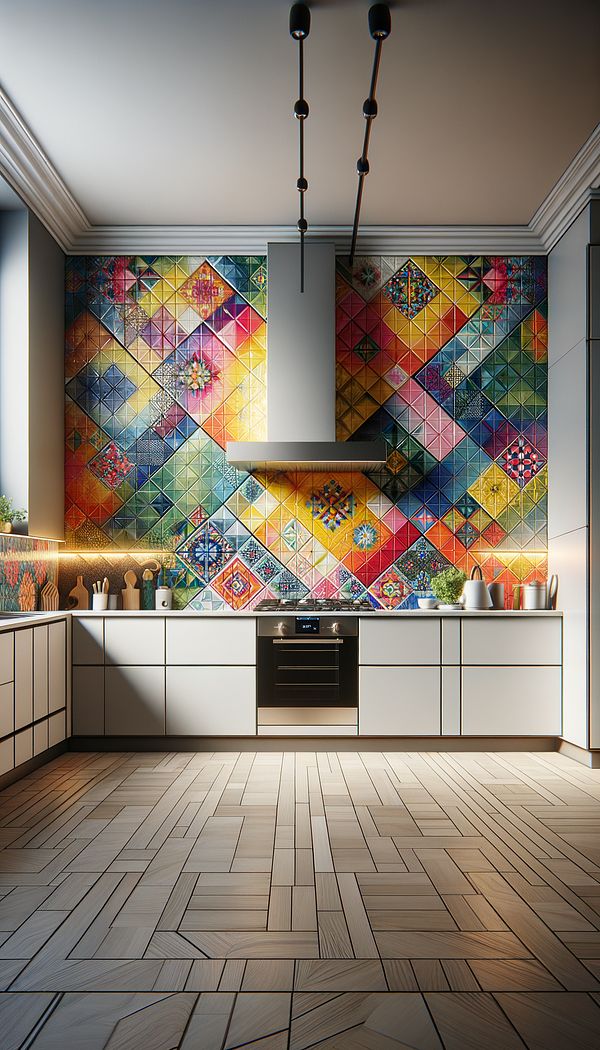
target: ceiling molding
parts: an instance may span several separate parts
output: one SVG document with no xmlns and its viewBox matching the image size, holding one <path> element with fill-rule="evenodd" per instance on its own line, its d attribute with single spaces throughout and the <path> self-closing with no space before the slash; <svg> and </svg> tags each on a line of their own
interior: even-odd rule
<svg viewBox="0 0 600 1050">
<path fill-rule="evenodd" d="M 51 233 L 65 252 L 71 254 L 263 254 L 269 241 L 288 241 L 297 238 L 297 226 L 217 225 L 103 225 L 92 225 L 6 94 L 0 88 L 0 171 L 8 182 Z M 483 225 L 421 226 L 362 226 L 359 238 L 359 253 L 364 254 L 543 254 L 550 251 L 594 194 L 594 189 L 600 185 L 600 127 L 599 123 L 528 224 L 508 226 Z M 309 238 L 333 242 L 339 255 L 349 251 L 352 226 L 312 226 Z"/>
<path fill-rule="evenodd" d="M 8 182 L 24 202 L 36 215 L 64 250 L 69 250 L 84 230 L 90 228 L 86 216 L 70 193 L 62 179 L 5 93 L 0 88 L 0 170 Z"/>
<path fill-rule="evenodd" d="M 594 194 L 593 190 L 600 184 L 600 122 L 576 155 L 571 163 L 536 211 L 529 224 L 529 228 L 538 236 L 546 251 L 550 251 L 566 231 Z"/>
</svg>

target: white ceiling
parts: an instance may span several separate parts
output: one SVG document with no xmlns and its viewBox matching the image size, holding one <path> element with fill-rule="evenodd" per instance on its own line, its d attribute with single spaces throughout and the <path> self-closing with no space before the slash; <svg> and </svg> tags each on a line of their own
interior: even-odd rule
<svg viewBox="0 0 600 1050">
<path fill-rule="evenodd" d="M 0 0 L 0 67 L 3 86 L 92 224 L 290 224 L 297 218 L 297 125 L 290 113 L 297 91 L 296 46 L 288 34 L 289 2 L 271 0 Z M 392 5 L 392 35 L 384 45 L 379 94 L 380 115 L 374 124 L 362 221 L 366 224 L 520 224 L 528 221 L 600 119 L 599 0 L 503 0 L 492 4 L 477 0 L 404 0 Z M 307 125 L 308 223 L 350 224 L 356 188 L 355 164 L 363 136 L 362 102 L 368 92 L 373 46 L 367 31 L 368 0 L 315 0 L 306 52 L 306 93 L 312 109 Z"/>
</svg>

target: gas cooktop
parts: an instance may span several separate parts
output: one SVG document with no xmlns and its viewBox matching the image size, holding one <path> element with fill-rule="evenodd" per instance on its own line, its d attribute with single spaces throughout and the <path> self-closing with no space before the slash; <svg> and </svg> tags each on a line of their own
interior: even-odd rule
<svg viewBox="0 0 600 1050">
<path fill-rule="evenodd" d="M 255 612 L 278 612 L 282 613 L 292 611 L 328 613 L 344 611 L 365 613 L 375 611 L 369 600 L 363 599 L 352 600 L 348 599 L 329 599 L 306 598 L 302 599 L 264 599 L 256 605 Z"/>
</svg>

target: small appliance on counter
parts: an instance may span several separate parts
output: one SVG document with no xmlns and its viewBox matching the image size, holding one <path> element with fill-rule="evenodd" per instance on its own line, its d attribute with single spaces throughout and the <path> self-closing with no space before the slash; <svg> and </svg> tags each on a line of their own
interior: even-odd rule
<svg viewBox="0 0 600 1050">
<path fill-rule="evenodd" d="M 558 576 L 554 573 L 548 581 L 533 581 L 526 584 L 516 585 L 513 591 L 513 608 L 529 611 L 546 610 L 553 610 L 557 609 Z"/>
<path fill-rule="evenodd" d="M 165 582 L 164 570 L 161 570 L 158 579 L 158 584 L 155 591 L 155 606 L 156 610 L 172 610 L 172 599 L 173 597 L 172 590 Z"/>
<path fill-rule="evenodd" d="M 469 579 L 465 581 L 463 591 L 462 598 L 465 610 L 486 610 L 492 607 L 492 600 L 488 587 L 483 578 L 483 574 L 480 566 L 476 564 L 473 568 Z"/>
</svg>

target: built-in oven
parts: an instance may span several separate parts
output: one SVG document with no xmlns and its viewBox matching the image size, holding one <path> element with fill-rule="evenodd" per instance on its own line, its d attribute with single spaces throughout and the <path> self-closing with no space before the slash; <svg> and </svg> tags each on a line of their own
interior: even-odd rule
<svg viewBox="0 0 600 1050">
<path fill-rule="evenodd" d="M 300 731 L 302 727 L 312 727 L 316 733 L 327 726 L 336 727 L 333 731 L 356 732 L 358 699 L 358 618 L 352 616 L 295 615 L 291 616 L 263 617 L 257 618 L 257 680 L 259 732 Z"/>
</svg>

